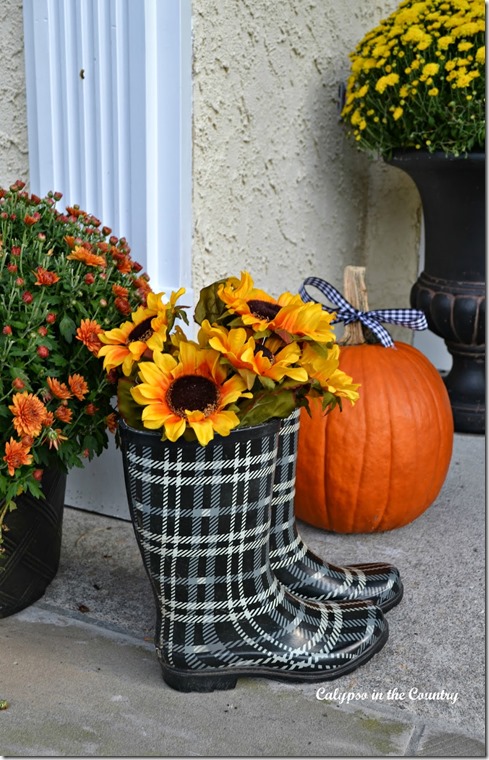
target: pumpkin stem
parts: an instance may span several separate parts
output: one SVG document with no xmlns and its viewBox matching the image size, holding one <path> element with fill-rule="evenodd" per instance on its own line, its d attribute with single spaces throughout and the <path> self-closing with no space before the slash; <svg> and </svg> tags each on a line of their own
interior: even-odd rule
<svg viewBox="0 0 489 760">
<path fill-rule="evenodd" d="M 353 307 L 361 311 L 368 311 L 368 303 L 367 290 L 365 280 L 365 267 L 348 265 L 344 271 L 344 297 Z M 367 342 L 365 338 L 361 322 L 353 322 L 345 326 L 343 337 L 339 342 L 342 345 L 359 345 Z"/>
</svg>

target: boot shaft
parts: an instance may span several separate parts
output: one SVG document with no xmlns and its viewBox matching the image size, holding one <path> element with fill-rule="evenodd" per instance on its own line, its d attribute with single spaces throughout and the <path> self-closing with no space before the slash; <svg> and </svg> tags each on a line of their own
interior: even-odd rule
<svg viewBox="0 0 489 760">
<path fill-rule="evenodd" d="M 296 561 L 298 552 L 302 555 L 306 550 L 299 536 L 296 524 L 294 507 L 296 474 L 297 451 L 300 420 L 300 410 L 298 409 L 281 421 L 278 439 L 278 448 L 273 489 L 271 512 L 270 547 L 270 557 L 275 569 L 277 565 L 281 567 Z"/>
<path fill-rule="evenodd" d="M 238 613 L 237 606 L 249 609 L 260 608 L 274 583 L 268 560 L 271 498 L 277 447 L 278 422 L 251 429 L 233 431 L 229 437 L 216 439 L 205 447 L 193 442 L 172 443 L 160 440 L 160 434 L 130 430 L 122 423 L 121 430 L 125 476 L 132 520 L 146 569 L 160 603 L 176 623 L 180 619 L 187 621 L 190 610 L 198 618 L 229 616 L 229 608 Z"/>
</svg>

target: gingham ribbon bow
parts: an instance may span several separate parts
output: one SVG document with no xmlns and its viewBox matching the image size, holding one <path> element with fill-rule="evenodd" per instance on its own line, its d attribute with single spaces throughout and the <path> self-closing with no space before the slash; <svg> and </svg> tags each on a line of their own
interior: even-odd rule
<svg viewBox="0 0 489 760">
<path fill-rule="evenodd" d="M 309 295 L 305 289 L 307 285 L 314 286 L 333 304 L 333 308 L 323 305 L 323 309 L 336 312 L 336 317 L 332 323 L 342 322 L 346 324 L 359 321 L 373 332 L 384 347 L 393 347 L 394 343 L 388 331 L 383 327 L 382 322 L 397 324 L 417 330 L 427 329 L 428 325 L 423 311 L 412 309 L 381 309 L 364 312 L 356 309 L 329 283 L 319 278 L 310 277 L 305 279 L 299 291 L 301 298 L 306 302 L 317 301 Z"/>
</svg>

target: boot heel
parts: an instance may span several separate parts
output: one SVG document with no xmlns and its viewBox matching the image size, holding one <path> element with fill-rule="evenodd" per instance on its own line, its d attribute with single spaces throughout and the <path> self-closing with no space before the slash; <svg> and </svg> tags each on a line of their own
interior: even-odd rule
<svg viewBox="0 0 489 760">
<path fill-rule="evenodd" d="M 174 689 L 183 692 L 209 692 L 223 690 L 229 690 L 235 688 L 237 681 L 237 676 L 223 673 L 207 671 L 197 672 L 177 670 L 170 668 L 165 665 L 161 665 L 164 682 Z"/>
</svg>

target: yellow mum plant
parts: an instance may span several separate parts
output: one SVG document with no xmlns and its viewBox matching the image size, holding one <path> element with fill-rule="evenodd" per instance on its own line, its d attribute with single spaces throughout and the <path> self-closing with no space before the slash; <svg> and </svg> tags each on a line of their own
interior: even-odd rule
<svg viewBox="0 0 489 760">
<path fill-rule="evenodd" d="M 483 148 L 485 141 L 485 4 L 483 0 L 404 0 L 392 14 L 364 37 L 350 56 L 351 72 L 347 85 L 342 117 L 360 149 L 389 158 L 394 149 L 405 148 L 442 152 L 458 156 L 477 148 Z"/>
<path fill-rule="evenodd" d="M 187 321 L 185 307 L 176 305 L 184 289 L 171 294 L 169 301 L 164 300 L 164 294 L 149 294 L 146 305 L 133 312 L 130 320 L 98 335 L 103 346 L 98 353 L 106 372 L 118 374 L 118 411 L 131 428 L 161 430 L 162 440 L 195 439 L 204 447 L 216 434 L 227 437 L 233 428 L 256 425 L 273 418 L 286 418 L 296 407 L 307 406 L 309 397 L 319 397 L 326 412 L 347 398 L 353 405 L 358 398 L 358 385 L 339 368 L 339 351 L 331 325 L 335 315 L 324 311 L 319 303 L 304 303 L 300 296 L 285 292 L 276 299 L 256 288 L 250 275 L 244 271 L 239 279 L 232 277 L 215 282 L 201 291 L 194 318 L 199 327 L 196 340 L 190 340 L 176 320 Z"/>
</svg>

